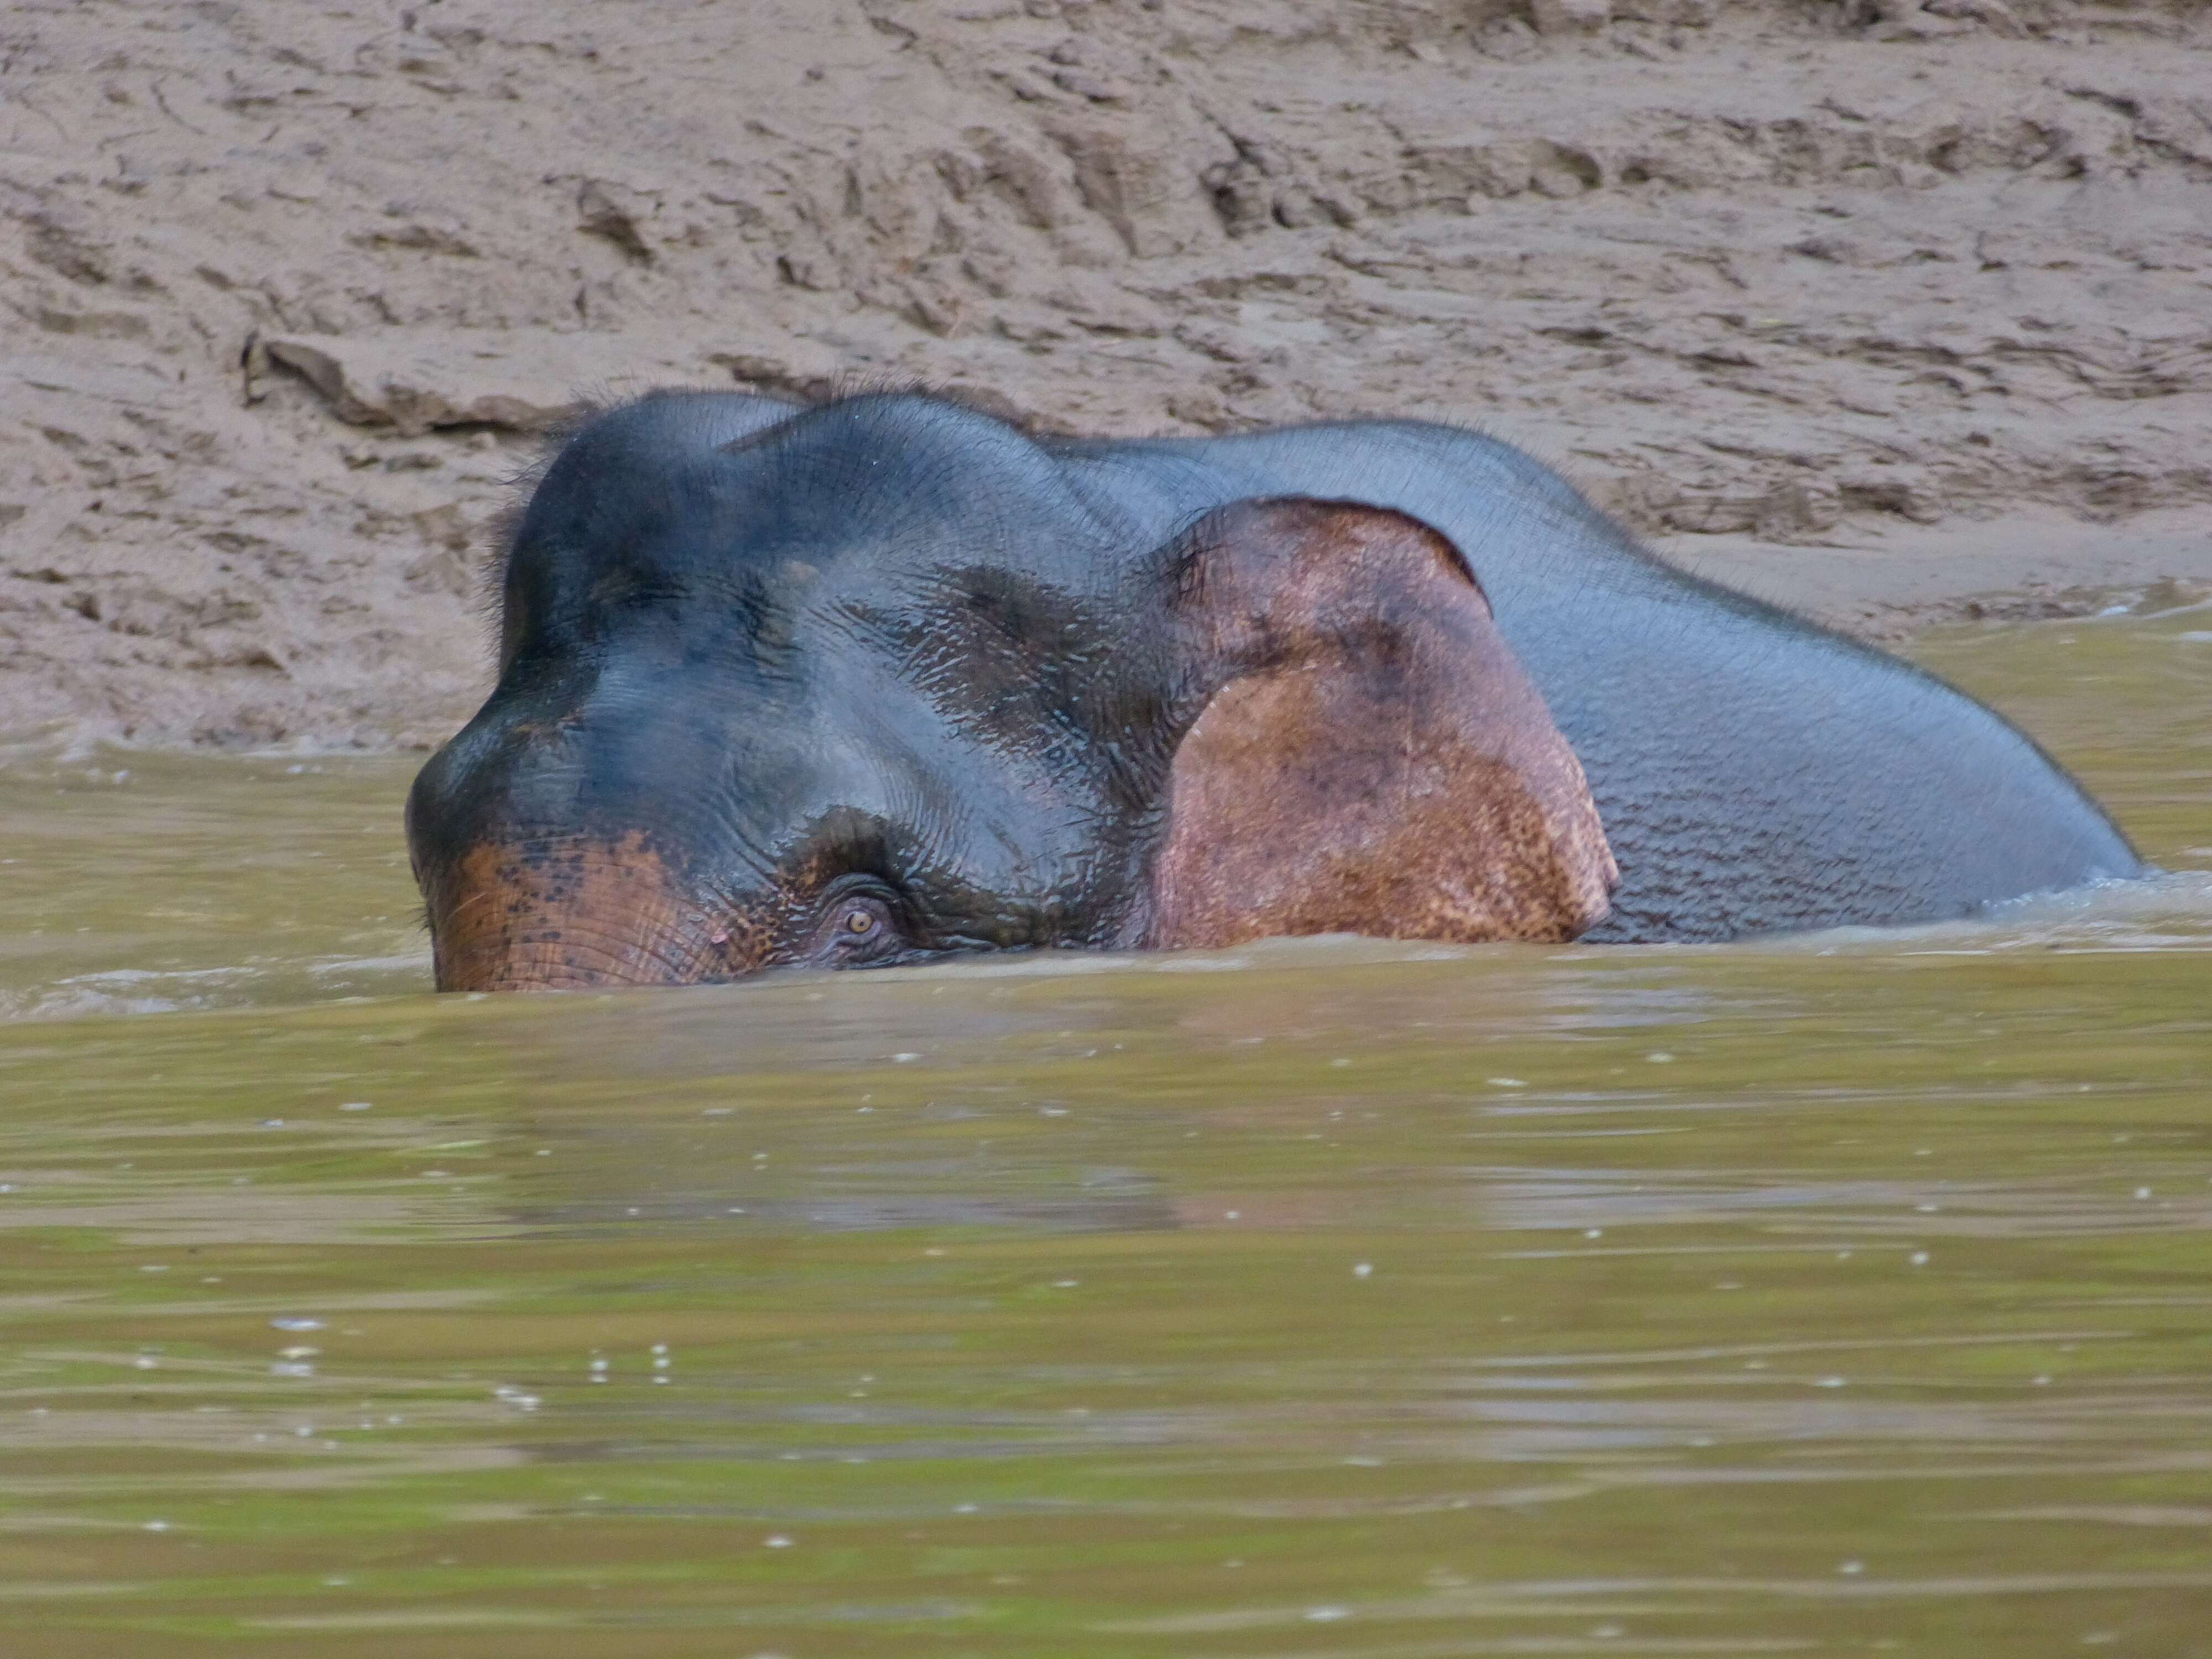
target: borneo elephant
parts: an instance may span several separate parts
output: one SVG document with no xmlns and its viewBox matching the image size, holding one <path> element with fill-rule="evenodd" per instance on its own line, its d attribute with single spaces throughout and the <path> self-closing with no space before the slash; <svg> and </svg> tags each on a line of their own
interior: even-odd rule
<svg viewBox="0 0 2212 1659">
<path fill-rule="evenodd" d="M 658 393 L 591 419 L 556 449 L 508 534 L 498 576 L 498 684 L 479 714 L 422 769 L 406 820 L 442 988 L 510 988 L 726 980 L 777 963 L 852 967 L 1028 947 L 1164 948 L 1332 931 L 1451 940 L 1717 940 L 1766 931 L 1951 919 L 2028 893 L 2141 872 L 2138 857 L 2100 807 L 2033 742 L 1988 708 L 1901 661 L 1664 565 L 1543 466 L 1503 443 L 1440 424 L 1358 421 L 1198 440 L 1037 439 L 973 408 L 920 394 L 870 393 L 807 407 L 739 394 Z"/>
</svg>

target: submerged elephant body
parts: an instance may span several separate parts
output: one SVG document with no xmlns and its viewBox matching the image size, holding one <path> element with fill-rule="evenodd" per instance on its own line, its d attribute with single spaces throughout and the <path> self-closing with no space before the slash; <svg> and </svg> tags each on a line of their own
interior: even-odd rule
<svg viewBox="0 0 2212 1659">
<path fill-rule="evenodd" d="M 465 988 L 722 979 L 782 962 L 848 966 L 982 948 L 1162 946 L 1333 930 L 1445 939 L 1723 939 L 1757 932 L 1947 919 L 2027 893 L 2139 873 L 2140 861 L 2101 811 L 2026 737 L 1981 705 L 1901 662 L 1662 565 L 1542 466 L 1504 445 L 1451 428 L 1355 422 L 1206 440 L 1036 441 L 970 409 L 915 395 L 870 395 L 807 410 L 739 394 L 659 394 L 598 418 L 554 458 L 520 519 L 502 572 L 501 681 L 483 712 L 426 767 L 409 802 L 410 846 L 428 903 L 441 986 Z"/>
</svg>

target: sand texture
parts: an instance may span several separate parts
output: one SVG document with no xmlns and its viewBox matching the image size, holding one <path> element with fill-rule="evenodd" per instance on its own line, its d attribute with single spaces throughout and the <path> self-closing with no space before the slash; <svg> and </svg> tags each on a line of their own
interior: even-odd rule
<svg viewBox="0 0 2212 1659">
<path fill-rule="evenodd" d="M 474 570 L 511 480 L 576 401 L 665 383 L 795 390 L 916 381 L 951 387 L 1050 428 L 1200 432 L 1319 416 L 1398 412 L 1478 424 L 1532 448 L 1681 560 L 1785 595 L 1874 627 L 1983 588 L 2212 575 L 2212 7 L 2008 0 L 547 0 L 23 2 L 0 18 L 0 283 L 8 309 L 0 425 L 0 729 L 45 724 L 154 742 L 420 744 L 444 736 L 485 689 Z"/>
</svg>

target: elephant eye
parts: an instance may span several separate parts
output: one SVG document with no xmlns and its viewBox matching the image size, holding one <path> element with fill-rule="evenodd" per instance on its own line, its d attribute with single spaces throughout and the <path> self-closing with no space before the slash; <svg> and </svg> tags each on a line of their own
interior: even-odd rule
<svg viewBox="0 0 2212 1659">
<path fill-rule="evenodd" d="M 871 895 L 847 895 L 829 907 L 819 923 L 811 954 L 815 960 L 830 964 L 856 964 L 873 961 L 896 951 L 901 943 L 890 906 L 885 901 Z"/>
</svg>

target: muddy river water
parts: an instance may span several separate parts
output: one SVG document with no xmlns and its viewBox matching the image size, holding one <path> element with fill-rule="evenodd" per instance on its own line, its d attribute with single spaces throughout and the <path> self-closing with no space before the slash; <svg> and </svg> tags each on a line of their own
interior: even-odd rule
<svg viewBox="0 0 2212 1659">
<path fill-rule="evenodd" d="M 2014 714 L 2090 781 L 2169 878 L 1957 927 L 1718 948 L 1443 950 L 1319 940 L 1188 959 L 1039 959 L 672 993 L 510 1000 L 434 999 L 396 817 L 411 760 L 5 751 L 0 787 L 0 1652 L 48 1656 L 1222 1656 L 2212 1654 L 2212 610 L 1931 637 L 1919 654 Z"/>
</svg>

